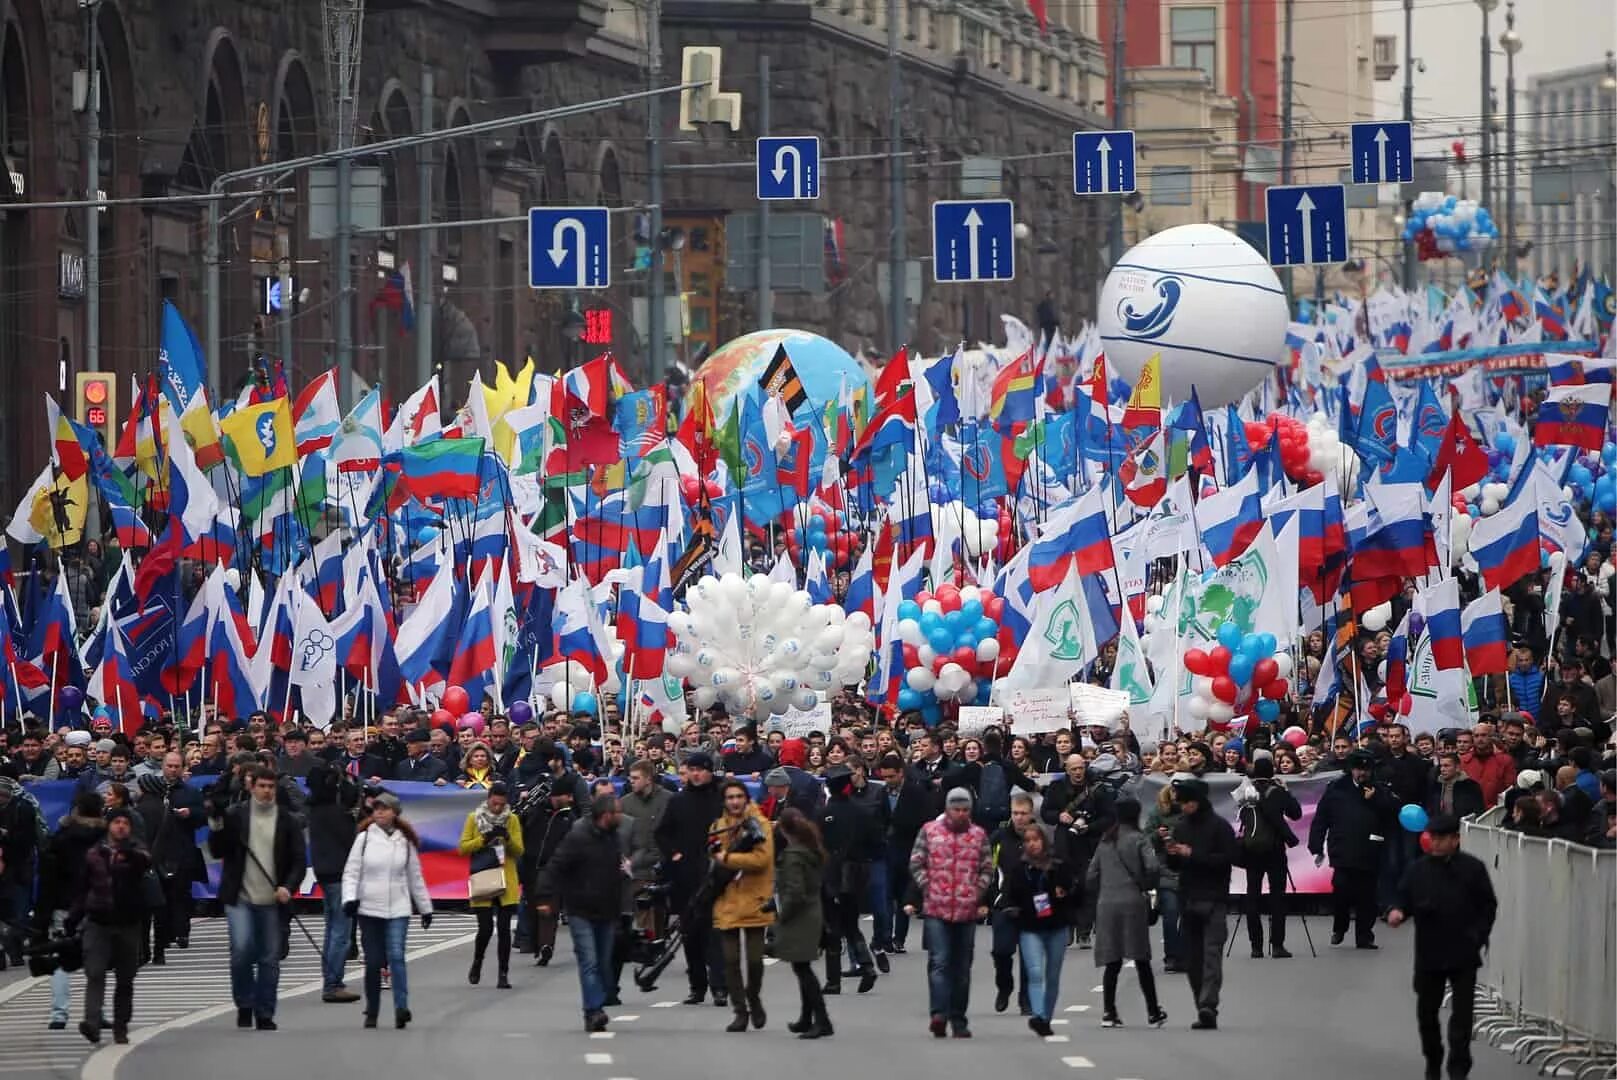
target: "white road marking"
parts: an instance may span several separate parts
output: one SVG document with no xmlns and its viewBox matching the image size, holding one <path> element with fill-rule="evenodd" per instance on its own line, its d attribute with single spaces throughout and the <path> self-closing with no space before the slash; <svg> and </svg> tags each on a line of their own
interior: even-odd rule
<svg viewBox="0 0 1617 1080">
<path fill-rule="evenodd" d="M 615 1023 L 632 1022 L 640 1019 L 639 1014 L 626 1014 L 611 1017 L 611 1021 Z"/>
<path fill-rule="evenodd" d="M 593 1040 L 610 1040 L 615 1038 L 615 1033 L 607 1031 L 589 1033 L 589 1038 Z"/>
<path fill-rule="evenodd" d="M 1089 1011 L 1091 1007 L 1087 1005 L 1072 1005 L 1067 1007 L 1064 1011 L 1071 1013 L 1083 1013 Z"/>
<path fill-rule="evenodd" d="M 523 1032 L 504 1032 L 501 1036 L 507 1039 L 528 1039 L 532 1037 L 529 1033 Z"/>
<path fill-rule="evenodd" d="M 1090 1068 L 1094 1068 L 1093 1062 L 1086 1057 L 1078 1056 L 1068 1056 L 1061 1059 L 1064 1064 L 1071 1068 L 1077 1069 Z"/>
<path fill-rule="evenodd" d="M 774 958 L 765 958 L 762 962 L 766 967 L 775 965 L 779 963 L 778 958 Z"/>
<path fill-rule="evenodd" d="M 651 1007 L 659 1009 L 678 1007 L 682 1003 L 678 1001 L 663 1001 L 653 1003 Z"/>
<path fill-rule="evenodd" d="M 1044 1042 L 1049 1043 L 1066 1043 L 1070 1042 L 1070 1036 L 1062 1034 L 1056 1034 L 1044 1037 Z"/>
<path fill-rule="evenodd" d="M 1103 993 L 1105 987 L 1098 985 L 1091 988 L 1091 993 Z"/>
<path fill-rule="evenodd" d="M 1061 1026 L 1069 1024 L 1071 1022 L 1066 1019 L 1052 1019 L 1049 1023 L 1053 1026 Z"/>
<path fill-rule="evenodd" d="M 585 1063 L 589 1065 L 611 1065 L 613 1062 L 613 1056 L 608 1053 L 587 1053 L 584 1055 Z"/>
</svg>

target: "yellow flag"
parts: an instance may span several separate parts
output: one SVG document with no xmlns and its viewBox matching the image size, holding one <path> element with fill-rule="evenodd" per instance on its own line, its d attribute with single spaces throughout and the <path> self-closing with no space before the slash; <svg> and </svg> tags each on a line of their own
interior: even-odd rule
<svg viewBox="0 0 1617 1080">
<path fill-rule="evenodd" d="M 224 455 L 220 440 L 219 431 L 209 404 L 205 387 L 199 387 L 188 403 L 180 418 L 180 426 L 192 448 L 199 467 L 206 470 L 223 461 Z"/>
<path fill-rule="evenodd" d="M 30 523 L 52 548 L 61 548 L 77 544 L 82 540 L 88 504 L 88 483 L 85 475 L 81 475 L 75 480 L 70 480 L 63 474 L 58 473 L 53 483 L 36 491 L 29 517 Z"/>
<path fill-rule="evenodd" d="M 1124 412 L 1122 423 L 1125 428 L 1148 426 L 1161 427 L 1161 413 L 1160 354 L 1153 354 L 1144 366 Z"/>
<path fill-rule="evenodd" d="M 220 427 L 242 472 L 249 477 L 259 477 L 277 469 L 293 467 L 297 461 L 294 429 L 288 403 L 284 397 L 273 401 L 239 408 L 220 422 Z"/>
<path fill-rule="evenodd" d="M 511 398 L 515 383 L 504 361 L 496 361 L 496 369 L 494 386 L 490 387 L 485 384 L 482 389 L 486 408 L 490 424 L 494 424 L 511 406 Z"/>
</svg>

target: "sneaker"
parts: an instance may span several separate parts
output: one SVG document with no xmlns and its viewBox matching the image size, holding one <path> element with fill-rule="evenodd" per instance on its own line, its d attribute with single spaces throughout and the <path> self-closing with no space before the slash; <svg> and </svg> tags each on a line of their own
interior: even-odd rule
<svg viewBox="0 0 1617 1080">
<path fill-rule="evenodd" d="M 1160 1028 L 1167 1022 L 1168 1016 L 1165 1011 L 1159 1007 L 1149 1012 L 1148 1017 L 1148 1021 L 1152 1026 Z"/>
<path fill-rule="evenodd" d="M 1206 1010 L 1198 1011 L 1197 1019 L 1191 1025 L 1191 1030 L 1217 1030 L 1217 1024 L 1216 1014 Z"/>
<path fill-rule="evenodd" d="M 935 1014 L 930 1018 L 929 1025 L 929 1030 L 935 1038 L 945 1038 L 947 1034 L 947 1026 L 945 1017 L 940 1014 Z"/>
<path fill-rule="evenodd" d="M 604 1032 L 607 1028 L 609 1020 L 608 1014 L 603 1010 L 597 1010 L 586 1015 L 585 1023 L 587 1032 L 595 1033 Z"/>
<path fill-rule="evenodd" d="M 1375 941 L 1371 940 L 1363 942 L 1356 942 L 1355 948 L 1361 950 L 1378 950 L 1379 946 Z"/>
<path fill-rule="evenodd" d="M 1271 948 L 1270 956 L 1275 959 L 1287 959 L 1292 958 L 1292 953 L 1283 946 L 1276 945 Z"/>
<path fill-rule="evenodd" d="M 545 945 L 538 948 L 536 966 L 548 966 L 553 956 L 554 950 L 552 946 Z"/>
<path fill-rule="evenodd" d="M 968 1025 L 963 1021 L 951 1023 L 951 1034 L 954 1039 L 971 1039 L 973 1035 Z"/>
<path fill-rule="evenodd" d="M 341 987 L 326 991 L 322 995 L 321 1000 L 326 1003 L 352 1003 L 360 1000 L 360 994 L 344 987 Z"/>
<path fill-rule="evenodd" d="M 729 1001 L 727 992 L 720 990 L 713 991 L 713 1005 L 721 1008 L 728 1007 Z"/>
<path fill-rule="evenodd" d="M 65 1020 L 51 1020 L 48 1025 L 48 1029 L 54 1031 L 65 1030 L 67 1023 Z"/>
<path fill-rule="evenodd" d="M 1345 939 L 1345 932 L 1333 932 L 1330 937 L 1330 945 L 1334 947 L 1342 945 Z"/>
<path fill-rule="evenodd" d="M 706 999 L 706 991 L 692 990 L 690 994 L 683 1000 L 682 1004 L 689 1006 L 703 1004 Z"/>
<path fill-rule="evenodd" d="M 251 1008 L 237 1008 L 236 1025 L 239 1029 L 250 1029 L 253 1025 L 254 1020 Z"/>
<path fill-rule="evenodd" d="M 81 1035 L 88 1041 L 93 1044 L 99 1044 L 101 1040 L 101 1032 L 99 1026 L 87 1020 L 78 1023 L 78 1029 Z"/>
<path fill-rule="evenodd" d="M 875 963 L 880 973 L 885 975 L 890 973 L 890 962 L 886 951 L 879 951 L 875 953 Z"/>
<path fill-rule="evenodd" d="M 1041 1038 L 1049 1037 L 1054 1034 L 1053 1029 L 1049 1022 L 1038 1016 L 1033 1016 L 1028 1019 L 1028 1028 Z"/>
<path fill-rule="evenodd" d="M 1078 934 L 1077 941 L 1077 947 L 1081 950 L 1090 950 L 1093 946 L 1093 936 L 1089 933 Z"/>
<path fill-rule="evenodd" d="M 890 946 L 888 951 L 894 955 L 902 955 L 906 954 L 907 950 L 905 946 L 902 942 L 896 942 Z"/>
<path fill-rule="evenodd" d="M 1104 1029 L 1118 1028 L 1123 1026 L 1120 1017 L 1115 1013 L 1106 1013 L 1101 1020 L 1101 1027 Z"/>
<path fill-rule="evenodd" d="M 258 1031 L 277 1031 L 279 1027 L 273 1018 L 265 1016 L 257 1016 L 255 1022 L 255 1026 Z"/>
</svg>

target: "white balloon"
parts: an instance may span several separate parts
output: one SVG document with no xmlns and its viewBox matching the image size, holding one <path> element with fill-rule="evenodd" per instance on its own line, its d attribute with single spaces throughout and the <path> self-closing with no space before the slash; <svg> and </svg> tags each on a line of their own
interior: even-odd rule
<svg viewBox="0 0 1617 1080">
<path fill-rule="evenodd" d="M 794 707 L 800 711 L 809 711 L 815 708 L 819 699 L 813 689 L 800 689 L 793 696 L 792 703 Z"/>
<path fill-rule="evenodd" d="M 1148 613 L 1155 614 L 1161 611 L 1164 603 L 1163 597 L 1159 594 L 1151 594 L 1146 597 L 1145 604 L 1145 608 Z"/>
<path fill-rule="evenodd" d="M 1485 498 L 1491 498 L 1498 502 L 1502 501 L 1509 495 L 1509 486 L 1501 482 L 1492 482 L 1484 486 L 1483 493 Z"/>
<path fill-rule="evenodd" d="M 961 599 L 963 604 L 976 599 L 980 604 L 983 600 L 983 592 L 979 586 L 975 585 L 967 585 L 960 588 Z"/>
<path fill-rule="evenodd" d="M 978 691 L 978 685 L 976 681 L 968 677 L 967 681 L 962 685 L 958 693 L 959 699 L 966 702 L 972 701 L 977 697 Z"/>
<path fill-rule="evenodd" d="M 1220 701 L 1215 701 L 1208 708 L 1207 717 L 1208 721 L 1226 722 L 1233 718 L 1235 714 L 1233 705 Z"/>
<path fill-rule="evenodd" d="M 558 682 L 552 687 L 551 700 L 554 707 L 559 710 L 566 710 L 570 708 L 571 696 L 567 682 Z"/>
<path fill-rule="evenodd" d="M 940 615 L 944 614 L 942 603 L 935 598 L 930 598 L 922 607 L 923 613 L 928 613 Z"/>
<path fill-rule="evenodd" d="M 1481 492 L 1481 487 L 1480 483 L 1474 483 L 1462 489 L 1459 494 L 1465 498 L 1468 502 L 1477 500 Z"/>
<path fill-rule="evenodd" d="M 1186 710 L 1192 718 L 1199 720 L 1205 720 L 1209 707 L 1209 702 L 1205 698 L 1198 696 L 1192 696 L 1186 703 Z"/>
<path fill-rule="evenodd" d="M 1369 609 L 1365 612 L 1363 620 L 1365 629 L 1373 633 L 1379 632 L 1387 626 L 1391 617 L 1391 602 L 1385 602 Z"/>
<path fill-rule="evenodd" d="M 918 621 L 913 619 L 900 619 L 897 625 L 898 635 L 902 642 L 919 647 L 926 639 L 920 628 Z"/>
<path fill-rule="evenodd" d="M 935 660 L 937 655 L 935 650 L 928 644 L 922 644 L 917 647 L 917 659 L 921 665 L 930 668 Z"/>
<path fill-rule="evenodd" d="M 988 638 L 978 643 L 976 653 L 979 660 L 985 662 L 991 662 L 997 659 L 1000 653 L 1000 645 L 996 638 Z"/>
<path fill-rule="evenodd" d="M 1212 700 L 1212 689 L 1213 677 L 1194 675 L 1192 681 L 1192 693 Z"/>
<path fill-rule="evenodd" d="M 919 693 L 924 693 L 933 689 L 937 681 L 930 669 L 917 667 L 906 673 L 905 679 L 909 688 Z"/>
<path fill-rule="evenodd" d="M 696 707 L 700 709 L 709 709 L 716 703 L 718 696 L 716 691 L 710 686 L 696 687 L 693 693 L 693 700 Z"/>
<path fill-rule="evenodd" d="M 1499 500 L 1490 495 L 1484 495 L 1480 505 L 1480 511 L 1483 516 L 1491 516 L 1495 514 L 1499 511 L 1501 505 Z"/>
<path fill-rule="evenodd" d="M 1293 670 L 1293 663 L 1291 655 L 1285 652 L 1277 652 L 1274 657 L 1278 676 L 1282 678 L 1286 678 L 1290 676 Z"/>
</svg>

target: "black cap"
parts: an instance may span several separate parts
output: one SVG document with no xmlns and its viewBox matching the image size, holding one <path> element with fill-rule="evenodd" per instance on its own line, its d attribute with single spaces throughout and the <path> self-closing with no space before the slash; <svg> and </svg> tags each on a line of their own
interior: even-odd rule
<svg viewBox="0 0 1617 1080">
<path fill-rule="evenodd" d="M 688 755 L 685 760 L 685 765 L 690 769 L 703 769 L 711 772 L 715 766 L 711 755 L 703 751 L 697 751 Z"/>
<path fill-rule="evenodd" d="M 1347 756 L 1346 763 L 1349 769 L 1361 768 L 1366 769 L 1373 769 L 1375 765 L 1374 755 L 1366 749 L 1356 749 Z"/>
<path fill-rule="evenodd" d="M 850 766 L 845 763 L 838 763 L 828 767 L 825 773 L 825 779 L 828 789 L 835 791 L 851 786 L 853 772 Z"/>
<path fill-rule="evenodd" d="M 1460 821 L 1456 816 L 1450 813 L 1438 812 L 1430 816 L 1427 825 L 1426 831 L 1432 835 L 1457 835 L 1460 831 Z"/>
<path fill-rule="evenodd" d="M 282 734 L 281 738 L 283 742 L 299 741 L 300 742 L 307 742 L 308 736 L 304 730 L 296 727 L 292 727 Z"/>
<path fill-rule="evenodd" d="M 1193 778 L 1176 782 L 1172 785 L 1177 796 L 1180 801 L 1193 801 L 1204 805 L 1209 802 L 1210 789 L 1206 782 L 1200 779 Z"/>
<path fill-rule="evenodd" d="M 127 821 L 133 822 L 133 816 L 129 808 L 123 807 L 116 807 L 104 811 L 104 821 L 109 825 L 115 820 L 121 818 Z"/>
<path fill-rule="evenodd" d="M 413 744 L 430 742 L 430 734 L 427 730 L 421 729 L 416 729 L 407 733 L 405 737 L 406 743 Z"/>
</svg>

